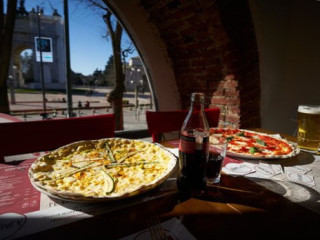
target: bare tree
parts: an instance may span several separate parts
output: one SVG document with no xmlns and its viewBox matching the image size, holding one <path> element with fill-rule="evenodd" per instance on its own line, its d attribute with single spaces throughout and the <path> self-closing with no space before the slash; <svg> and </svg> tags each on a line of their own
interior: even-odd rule
<svg viewBox="0 0 320 240">
<path fill-rule="evenodd" d="M 108 37 L 110 38 L 113 52 L 114 67 L 115 79 L 114 89 L 108 94 L 107 99 L 111 104 L 115 115 L 116 125 L 116 130 L 123 130 L 123 108 L 122 104 L 123 98 L 123 94 L 125 91 L 125 87 L 124 83 L 125 79 L 125 72 L 122 68 L 123 64 L 122 59 L 121 41 L 123 33 L 123 28 L 119 22 L 115 18 L 110 10 L 107 6 L 107 0 L 89 0 L 89 3 L 93 6 L 97 7 L 101 9 L 106 13 L 102 16 L 107 27 Z"/>
<path fill-rule="evenodd" d="M 11 53 L 12 40 L 15 22 L 17 4 L 17 0 L 7 0 L 7 14 L 4 13 L 4 5 L 3 0 L 0 0 L 0 112 L 5 113 L 10 113 L 7 89 L 7 81 L 9 70 L 10 63 Z"/>
<path fill-rule="evenodd" d="M 122 68 L 121 53 L 121 41 L 123 29 L 118 20 L 114 29 L 111 20 L 112 13 L 108 9 L 107 12 L 103 17 L 104 20 L 108 28 L 108 32 L 111 39 L 112 44 L 115 72 L 115 86 L 113 90 L 109 94 L 107 99 L 111 104 L 115 115 L 116 123 L 116 130 L 123 130 L 123 109 L 122 104 L 123 98 L 123 94 L 125 90 L 124 80 L 125 76 Z"/>
</svg>

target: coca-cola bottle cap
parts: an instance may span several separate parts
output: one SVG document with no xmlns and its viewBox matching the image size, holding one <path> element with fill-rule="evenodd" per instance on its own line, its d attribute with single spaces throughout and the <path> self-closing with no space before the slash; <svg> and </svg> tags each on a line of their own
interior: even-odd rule
<svg viewBox="0 0 320 240">
<path fill-rule="evenodd" d="M 192 94 L 191 100 L 193 101 L 197 101 L 204 102 L 205 98 L 205 94 L 200 92 L 195 92 L 193 93 Z"/>
</svg>

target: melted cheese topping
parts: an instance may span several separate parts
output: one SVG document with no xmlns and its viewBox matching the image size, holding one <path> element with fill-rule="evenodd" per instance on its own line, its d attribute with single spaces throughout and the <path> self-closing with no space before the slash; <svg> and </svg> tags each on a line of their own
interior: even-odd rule
<svg viewBox="0 0 320 240">
<path fill-rule="evenodd" d="M 38 159 L 31 167 L 30 171 L 34 184 L 52 192 L 66 193 L 97 197 L 116 197 L 131 193 L 160 180 L 170 172 L 176 164 L 176 160 L 171 153 L 154 144 L 136 140 L 132 140 L 117 138 L 112 138 L 93 141 L 85 141 L 72 144 L 58 149 Z"/>
</svg>

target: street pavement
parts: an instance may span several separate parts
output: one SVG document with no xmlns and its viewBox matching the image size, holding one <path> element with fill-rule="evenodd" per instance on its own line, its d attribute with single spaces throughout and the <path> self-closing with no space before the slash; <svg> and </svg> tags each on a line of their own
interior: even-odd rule
<svg viewBox="0 0 320 240">
<path fill-rule="evenodd" d="M 106 99 L 107 89 L 96 89 L 92 94 L 74 95 L 72 97 L 72 103 L 73 111 L 76 116 L 83 116 L 104 114 L 113 112 L 112 109 Z M 10 102 L 10 110 L 12 114 L 24 121 L 29 121 L 40 120 L 43 118 L 40 114 L 44 108 L 43 100 L 43 96 L 41 92 L 37 93 L 16 93 L 14 97 L 15 99 L 15 104 L 12 103 L 10 94 L 8 94 Z M 124 130 L 130 130 L 147 129 L 145 113 L 151 107 L 147 106 L 142 106 L 137 108 L 133 107 L 124 107 L 123 111 L 124 117 Z M 46 100 L 45 107 L 49 113 L 49 118 L 65 118 L 67 111 L 62 110 L 63 108 L 67 108 L 67 103 L 62 100 L 68 97 L 64 94 L 58 94 L 46 93 L 45 96 Z M 139 104 L 150 104 L 150 94 L 146 93 L 138 97 Z M 128 102 L 129 104 L 134 105 L 136 101 L 134 93 L 126 93 L 124 96 L 124 100 Z M 90 107 L 85 109 L 85 105 L 88 100 Z M 81 101 L 82 108 L 79 108 L 79 104 Z M 54 109 L 55 114 L 52 113 Z"/>
</svg>

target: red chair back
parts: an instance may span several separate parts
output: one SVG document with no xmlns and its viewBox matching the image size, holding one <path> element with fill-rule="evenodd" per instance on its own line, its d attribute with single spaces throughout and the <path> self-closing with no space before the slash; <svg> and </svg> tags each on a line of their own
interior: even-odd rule
<svg viewBox="0 0 320 240">
<path fill-rule="evenodd" d="M 153 142 L 160 142 L 160 135 L 167 132 L 177 131 L 181 129 L 183 122 L 187 115 L 188 110 L 180 110 L 178 111 L 159 111 L 155 112 L 151 111 L 146 111 L 146 117 L 148 128 L 148 132 L 151 134 Z M 205 112 L 209 127 L 217 127 L 219 122 L 220 108 L 209 108 L 204 110 Z"/>
<path fill-rule="evenodd" d="M 0 123 L 0 162 L 2 161 L 4 156 L 35 152 L 39 151 L 52 150 L 59 147 L 76 141 L 97 139 L 102 138 L 113 137 L 115 133 L 115 123 L 114 114 L 106 114 L 102 115 L 98 115 L 74 118 L 58 119 L 53 119 L 38 121 L 20 122 Z"/>
</svg>

